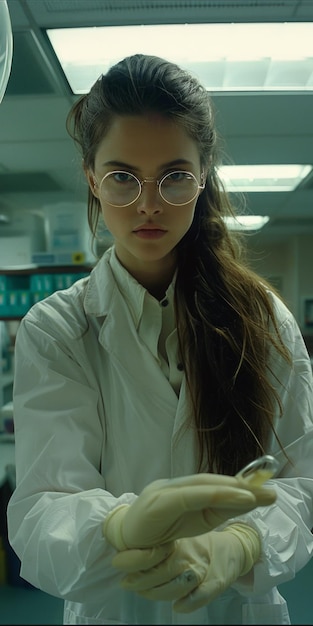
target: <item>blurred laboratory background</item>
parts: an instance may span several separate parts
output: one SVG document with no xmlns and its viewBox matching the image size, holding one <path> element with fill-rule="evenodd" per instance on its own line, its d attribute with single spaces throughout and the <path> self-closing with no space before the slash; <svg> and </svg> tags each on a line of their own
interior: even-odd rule
<svg viewBox="0 0 313 626">
<path fill-rule="evenodd" d="M 12 393 L 14 369 L 14 342 L 20 320 L 34 302 L 88 274 L 98 257 L 112 242 L 103 224 L 94 251 L 91 246 L 86 209 L 87 187 L 79 154 L 66 132 L 65 121 L 71 105 L 114 63 L 128 54 L 139 52 L 163 56 L 184 66 L 198 76 L 212 95 L 223 152 L 220 174 L 239 209 L 238 218 L 228 226 L 245 232 L 252 266 L 277 288 L 296 317 L 313 363 L 313 0 L 166 0 L 7 0 L 12 36 L 12 60 L 7 86 L 0 105 L 0 624 L 62 624 L 62 602 L 27 585 L 19 576 L 19 562 L 8 545 L 5 515 L 7 502 L 14 487 L 14 439 Z M 288 600 L 293 624 L 313 624 L 313 610 L 310 595 L 313 577 L 312 560 L 293 580 L 282 586 L 281 591 Z M 5 53 L 4 42 L 0 40 L 0 57 Z"/>
</svg>

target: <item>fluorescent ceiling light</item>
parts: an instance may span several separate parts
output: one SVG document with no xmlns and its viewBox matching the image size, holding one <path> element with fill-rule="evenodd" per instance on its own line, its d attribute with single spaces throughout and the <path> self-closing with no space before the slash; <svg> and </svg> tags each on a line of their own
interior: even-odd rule
<svg viewBox="0 0 313 626">
<path fill-rule="evenodd" d="M 229 217 L 225 217 L 224 220 L 228 226 L 230 230 L 243 231 L 256 231 L 261 229 L 269 220 L 269 216 L 251 215 L 241 215 L 243 216 Z"/>
<path fill-rule="evenodd" d="M 313 91 L 313 22 L 286 22 L 282 23 L 229 23 L 138 25 L 51 29 L 47 29 L 47 34 L 74 94 L 86 93 L 99 76 L 124 57 L 136 53 L 143 53 L 161 56 L 175 62 L 189 70 L 196 75 L 209 91 L 225 92 L 240 91 Z"/>
<path fill-rule="evenodd" d="M 286 164 L 280 164 L 276 165 L 249 165 L 221 166 L 218 171 L 220 177 L 225 185 L 227 191 L 232 192 L 286 192 L 294 190 L 300 183 L 312 170 L 312 165 Z"/>
</svg>

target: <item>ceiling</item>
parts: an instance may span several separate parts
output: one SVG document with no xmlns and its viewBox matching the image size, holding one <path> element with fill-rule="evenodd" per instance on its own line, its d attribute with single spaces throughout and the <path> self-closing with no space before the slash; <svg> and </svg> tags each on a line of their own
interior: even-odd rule
<svg viewBox="0 0 313 626">
<path fill-rule="evenodd" d="M 12 68 L 5 96 L 0 106 L 0 213 L 8 213 L 14 209 L 40 211 L 44 206 L 64 202 L 85 202 L 87 191 L 79 156 L 65 129 L 65 119 L 70 107 L 75 100 L 45 35 L 45 28 L 106 25 L 187 22 L 250 22 L 313 21 L 313 0 L 217 0 L 213 1 L 188 0 L 7 0 L 13 32 L 13 57 Z M 235 164 L 290 163 L 313 164 L 313 93 L 213 94 L 219 131 L 224 137 L 225 150 Z M 292 193 L 260 193 L 246 194 L 248 212 L 271 216 L 270 222 L 262 229 L 262 237 L 268 240 L 286 239 L 295 234 L 313 233 L 313 175 Z"/>
</svg>

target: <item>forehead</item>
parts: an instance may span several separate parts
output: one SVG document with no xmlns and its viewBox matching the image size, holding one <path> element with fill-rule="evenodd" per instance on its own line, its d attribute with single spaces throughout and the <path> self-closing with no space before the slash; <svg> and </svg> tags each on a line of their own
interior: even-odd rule
<svg viewBox="0 0 313 626">
<path fill-rule="evenodd" d="M 116 116 L 106 134 L 100 143 L 96 155 L 96 167 L 102 166 L 108 161 L 121 161 L 129 164 L 139 169 L 146 167 L 156 168 L 168 162 L 183 159 L 188 161 L 196 167 L 201 163 L 197 143 L 188 134 L 180 123 L 155 113 L 141 115 L 127 116 Z"/>
</svg>

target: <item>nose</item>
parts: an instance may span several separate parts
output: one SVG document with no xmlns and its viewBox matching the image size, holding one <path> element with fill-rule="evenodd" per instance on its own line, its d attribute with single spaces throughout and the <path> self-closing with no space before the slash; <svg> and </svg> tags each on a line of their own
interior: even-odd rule
<svg viewBox="0 0 313 626">
<path fill-rule="evenodd" d="M 155 179 L 147 179 L 143 181 L 141 194 L 137 201 L 137 209 L 138 213 L 145 213 L 149 215 L 157 214 L 162 212 L 163 208 L 162 203 L 162 199 L 159 193 L 157 185 Z"/>
</svg>

